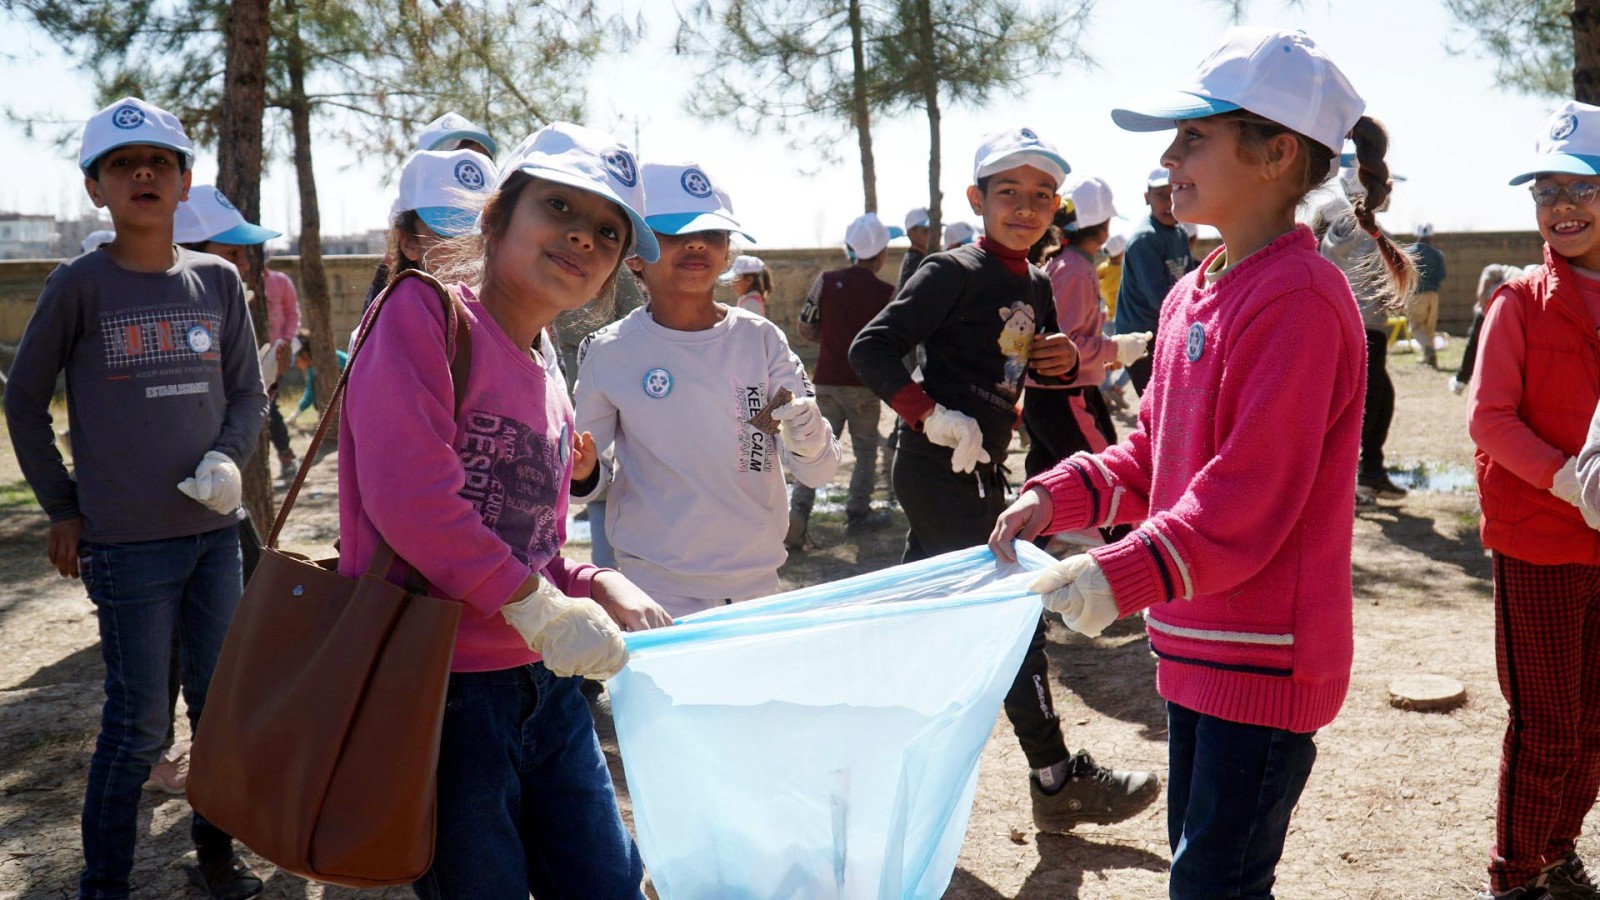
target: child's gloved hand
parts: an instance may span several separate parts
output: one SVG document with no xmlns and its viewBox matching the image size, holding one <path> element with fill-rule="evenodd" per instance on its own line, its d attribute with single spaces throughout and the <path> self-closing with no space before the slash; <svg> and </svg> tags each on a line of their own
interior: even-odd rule
<svg viewBox="0 0 1600 900">
<path fill-rule="evenodd" d="M 1153 332 L 1137 332 L 1113 335 L 1112 339 L 1116 346 L 1116 361 L 1119 366 L 1126 367 L 1146 356 L 1148 351 L 1150 341 L 1153 337 Z"/>
<path fill-rule="evenodd" d="M 785 447 L 796 456 L 809 459 L 818 456 L 826 449 L 830 435 L 828 427 L 815 399 L 811 397 L 798 397 L 771 411 L 772 418 L 779 422 L 779 436 Z"/>
<path fill-rule="evenodd" d="M 971 473 L 977 464 L 990 462 L 990 458 L 984 447 L 981 429 L 975 419 L 963 413 L 948 409 L 941 405 L 936 405 L 933 411 L 923 421 L 923 432 L 930 442 L 953 449 L 951 465 L 954 472 Z"/>
<path fill-rule="evenodd" d="M 626 664 L 628 656 L 620 631 L 610 616 L 592 599 L 567 597 L 547 579 L 541 579 L 537 588 L 522 599 L 506 604 L 501 610 L 502 615 L 526 642 L 530 649 L 542 655 L 546 668 L 559 677 L 578 675 L 601 681 L 616 674 Z"/>
<path fill-rule="evenodd" d="M 1451 376 L 1446 385 L 1452 394 L 1461 395 L 1465 389 L 1466 385 L 1455 376 Z"/>
<path fill-rule="evenodd" d="M 194 475 L 179 483 L 176 487 L 184 494 L 216 512 L 225 514 L 236 511 L 241 503 L 242 485 L 240 471 L 231 458 L 219 451 L 212 450 L 206 453 L 198 465 Z"/>
<path fill-rule="evenodd" d="M 1087 554 L 1078 554 L 1058 562 L 1042 572 L 1028 587 L 1030 591 L 1042 594 L 1045 608 L 1061 614 L 1069 627 L 1089 637 L 1096 637 L 1120 615 L 1108 582 L 1098 563 Z"/>
<path fill-rule="evenodd" d="M 1581 489 L 1577 477 L 1577 461 L 1575 457 L 1569 459 L 1555 475 L 1549 491 L 1558 498 L 1575 506 L 1580 506 Z"/>
<path fill-rule="evenodd" d="M 258 361 L 264 388 L 270 392 L 276 384 L 280 373 L 280 350 L 284 348 L 284 342 L 280 339 L 263 344 L 258 351 Z"/>
</svg>

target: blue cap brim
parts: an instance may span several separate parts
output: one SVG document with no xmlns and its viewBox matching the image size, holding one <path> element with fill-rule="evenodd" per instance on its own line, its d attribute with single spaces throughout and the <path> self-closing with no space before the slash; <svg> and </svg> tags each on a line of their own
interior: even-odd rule
<svg viewBox="0 0 1600 900">
<path fill-rule="evenodd" d="M 245 223 L 206 239 L 210 242 L 232 245 L 253 246 L 281 236 L 281 233 L 261 226 L 249 223 Z"/>
<path fill-rule="evenodd" d="M 1201 118 L 1242 109 L 1239 105 L 1231 102 L 1186 92 L 1173 92 L 1148 99 L 1132 107 L 1113 109 L 1111 114 L 1115 124 L 1125 130 L 1137 132 L 1159 131 L 1175 127 L 1176 121 Z"/>
<path fill-rule="evenodd" d="M 646 262 L 656 262 L 660 256 L 659 244 L 653 232 L 640 214 L 610 190 L 597 190 L 596 182 L 590 177 L 558 169 L 548 168 L 535 164 L 525 164 L 516 168 L 502 171 L 496 190 L 505 183 L 513 172 L 520 171 L 533 177 L 592 193 L 616 204 L 629 218 L 633 232 L 633 246 L 624 251 L 624 257 L 634 254 Z"/>
<path fill-rule="evenodd" d="M 1528 170 L 1510 180 L 1509 184 L 1515 186 L 1531 181 L 1543 174 L 1565 174 L 1585 176 L 1600 175 L 1600 156 L 1577 154 L 1556 153 L 1542 157 Z"/>
<path fill-rule="evenodd" d="M 652 231 L 669 236 L 709 231 L 724 231 L 739 235 L 754 244 L 756 239 L 743 230 L 739 223 L 718 213 L 702 212 L 679 213 L 646 216 L 645 221 Z"/>
<path fill-rule="evenodd" d="M 906 232 L 903 228 L 896 226 L 887 226 L 887 232 L 890 240 L 891 240 L 906 236 Z"/>
<path fill-rule="evenodd" d="M 1355 168 L 1357 164 L 1356 154 L 1352 152 L 1345 152 L 1340 154 L 1338 163 L 1340 168 Z M 1409 180 L 1406 176 L 1395 173 L 1390 171 L 1390 180 L 1394 182 L 1405 182 Z"/>
<path fill-rule="evenodd" d="M 476 212 L 450 207 L 428 207 L 415 210 L 419 218 L 438 235 L 449 238 L 459 237 L 470 232 L 476 223 L 477 217 Z"/>
<path fill-rule="evenodd" d="M 482 145 L 488 149 L 491 157 L 496 156 L 498 151 L 496 142 L 486 132 L 467 130 L 449 132 L 437 138 L 428 150 L 438 150 L 451 141 L 469 140 Z M 450 147 L 449 150 L 461 149 L 458 147 Z"/>
</svg>

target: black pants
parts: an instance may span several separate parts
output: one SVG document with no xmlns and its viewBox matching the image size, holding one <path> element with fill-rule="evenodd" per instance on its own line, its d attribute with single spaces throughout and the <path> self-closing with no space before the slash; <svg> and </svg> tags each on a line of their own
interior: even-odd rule
<svg viewBox="0 0 1600 900">
<path fill-rule="evenodd" d="M 1469 331 L 1462 361 L 1456 376 L 1456 380 L 1464 385 L 1470 382 L 1475 370 L 1476 356 L 1480 332 L 1485 318 L 1484 312 L 1476 312 Z"/>
<path fill-rule="evenodd" d="M 1022 419 L 1031 439 L 1024 465 L 1026 474 L 1031 477 L 1052 468 L 1061 461 L 1078 452 L 1095 452 L 1099 446 L 1114 444 L 1117 439 L 1114 422 L 1099 388 L 1095 387 L 1060 390 L 1029 388 L 1025 391 L 1022 412 Z M 1081 423 L 1071 405 L 1074 397 L 1081 397 L 1093 421 L 1094 427 L 1102 441 L 1094 441 L 1083 432 Z"/>
<path fill-rule="evenodd" d="M 273 402 L 269 402 L 269 413 L 267 425 L 270 441 L 281 460 L 294 458 L 286 423 L 273 397 Z"/>
<path fill-rule="evenodd" d="M 1376 478 L 1385 474 L 1383 450 L 1393 417 L 1395 396 L 1394 388 L 1386 368 L 1388 337 L 1386 331 L 1366 329 L 1367 357 L 1367 387 L 1362 425 L 1359 473 L 1363 478 Z"/>
<path fill-rule="evenodd" d="M 1154 339 L 1147 345 L 1146 355 L 1126 367 L 1137 394 L 1142 398 L 1152 374 L 1152 358 L 1154 346 Z"/>
<path fill-rule="evenodd" d="M 903 563 L 987 543 L 997 517 L 1007 507 L 1004 471 L 992 464 L 979 466 L 977 473 L 957 474 L 950 469 L 950 450 L 930 444 L 920 433 L 902 431 L 894 462 L 893 479 L 898 499 L 910 523 Z M 1005 702 L 1004 708 L 1031 768 L 1046 768 L 1068 758 L 1059 722 L 1054 712 L 1047 660 L 1044 653 L 1045 625 L 1042 615 Z M 978 490 L 980 478 L 985 488 L 981 497 Z"/>
</svg>

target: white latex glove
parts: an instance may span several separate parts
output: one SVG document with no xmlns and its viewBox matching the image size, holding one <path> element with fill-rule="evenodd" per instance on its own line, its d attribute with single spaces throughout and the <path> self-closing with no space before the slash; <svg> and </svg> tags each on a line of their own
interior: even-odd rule
<svg viewBox="0 0 1600 900">
<path fill-rule="evenodd" d="M 530 648 L 542 656 L 547 669 L 559 677 L 579 675 L 592 679 L 603 680 L 616 674 L 626 664 L 628 656 L 621 632 L 608 614 L 593 600 L 566 596 L 547 579 L 541 579 L 537 589 L 525 597 L 502 607 L 501 614 L 518 632 Z"/>
<path fill-rule="evenodd" d="M 1042 594 L 1045 608 L 1061 614 L 1069 627 L 1089 637 L 1096 637 L 1119 617 L 1119 611 L 1107 579 L 1098 564 L 1088 554 L 1079 554 L 1057 562 L 1043 571 L 1028 587 L 1030 591 Z"/>
<path fill-rule="evenodd" d="M 1581 488 L 1577 479 L 1576 458 L 1569 458 L 1555 475 L 1549 491 L 1558 498 L 1575 506 L 1580 506 Z"/>
<path fill-rule="evenodd" d="M 1153 337 L 1153 332 L 1138 332 L 1114 335 L 1112 339 L 1116 346 L 1116 362 L 1120 365 L 1126 367 L 1147 355 L 1149 342 Z"/>
<path fill-rule="evenodd" d="M 924 420 L 923 431 L 929 442 L 954 449 L 951 464 L 953 471 L 960 473 L 971 473 L 979 463 L 988 463 L 990 458 L 984 447 L 981 429 L 975 419 L 963 413 L 936 404 L 934 411 Z"/>
<path fill-rule="evenodd" d="M 1466 385 L 1459 381 L 1456 376 L 1452 376 L 1448 382 L 1448 388 L 1452 394 L 1460 395 L 1464 390 Z"/>
<path fill-rule="evenodd" d="M 772 418 L 779 422 L 779 436 L 786 448 L 794 455 L 808 459 L 820 455 L 828 445 L 829 429 L 815 399 L 811 397 L 798 397 L 772 411 Z"/>
<path fill-rule="evenodd" d="M 206 453 L 198 465 L 194 475 L 179 483 L 177 487 L 183 494 L 217 512 L 225 514 L 236 511 L 241 503 L 242 485 L 240 471 L 231 458 L 219 451 L 212 450 Z"/>
<path fill-rule="evenodd" d="M 279 373 L 277 365 L 277 349 L 285 343 L 280 339 L 262 345 L 258 351 L 258 361 L 264 388 L 270 391 L 278 379 Z"/>
</svg>

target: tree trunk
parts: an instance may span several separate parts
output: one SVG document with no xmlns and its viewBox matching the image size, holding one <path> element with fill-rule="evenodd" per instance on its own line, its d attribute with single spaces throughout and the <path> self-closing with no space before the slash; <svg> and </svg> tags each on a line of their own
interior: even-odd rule
<svg viewBox="0 0 1600 900">
<path fill-rule="evenodd" d="M 1574 62 L 1573 75 L 1574 99 L 1585 104 L 1600 104 L 1600 0 L 1574 0 L 1571 16 L 1574 45 Z"/>
<path fill-rule="evenodd" d="M 337 417 L 339 411 L 329 408 L 328 402 L 340 374 L 331 324 L 331 306 L 320 246 L 320 214 L 313 166 L 311 136 L 311 105 L 305 90 L 305 54 L 298 13 L 298 0 L 285 0 L 293 33 L 288 36 L 289 108 L 291 119 L 294 164 L 297 172 L 301 224 L 299 243 L 301 307 L 311 341 L 313 354 L 312 365 L 317 375 L 316 409 L 326 417 Z M 325 442 L 337 440 L 337 424 L 330 424 Z"/>
<path fill-rule="evenodd" d="M 931 5 L 929 0 L 917 0 L 916 9 L 923 101 L 929 125 L 929 202 L 930 252 L 937 252 L 943 249 L 942 194 L 940 187 L 941 169 L 941 115 L 938 96 L 939 80 Z"/>
<path fill-rule="evenodd" d="M 218 187 L 235 205 L 246 221 L 259 222 L 261 209 L 260 189 L 263 163 L 263 119 L 265 107 L 265 73 L 269 35 L 268 0 L 232 0 L 224 29 L 226 46 L 225 78 L 218 135 Z M 243 498 L 246 509 L 264 534 L 271 526 L 275 513 L 269 462 L 271 455 L 267 431 L 262 429 L 255 452 L 243 471 Z M 248 248 L 251 261 L 251 278 L 246 286 L 256 300 L 250 304 L 250 316 L 258 339 L 266 333 L 267 323 L 264 284 L 264 255 L 261 245 Z"/>
<path fill-rule="evenodd" d="M 853 119 L 858 138 L 864 193 L 864 212 L 874 212 L 878 210 L 875 182 L 875 167 L 870 128 L 870 112 L 865 88 L 866 72 L 864 53 L 863 26 L 860 0 L 849 0 L 849 18 L 852 42 L 853 84 Z"/>
</svg>

